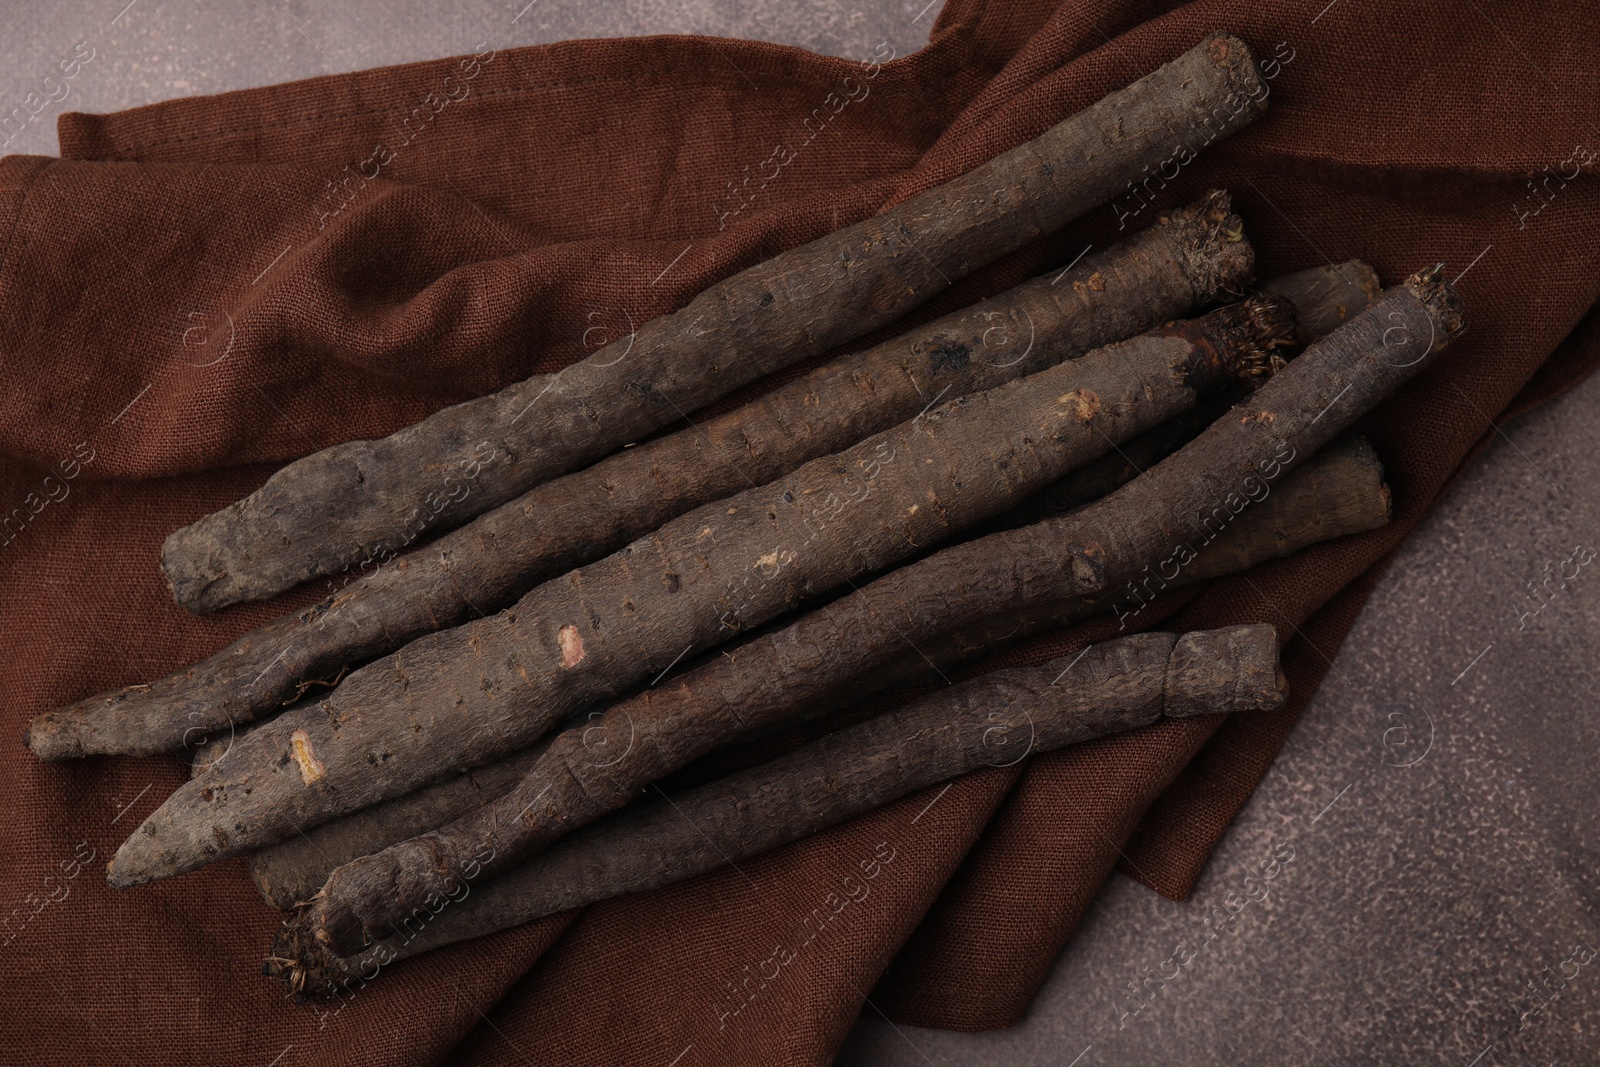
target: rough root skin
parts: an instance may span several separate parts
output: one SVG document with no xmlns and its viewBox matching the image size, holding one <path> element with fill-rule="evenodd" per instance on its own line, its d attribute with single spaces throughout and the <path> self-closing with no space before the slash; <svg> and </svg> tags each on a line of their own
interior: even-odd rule
<svg viewBox="0 0 1600 1067">
<path fill-rule="evenodd" d="M 225 735 L 303 694 L 312 679 L 338 681 L 343 672 L 433 632 L 503 609 L 540 582 L 603 557 L 692 509 L 790 473 L 804 463 L 916 416 L 934 395 L 950 399 L 988 389 L 1179 317 L 1246 286 L 1254 258 L 1223 193 L 1215 192 L 1110 248 L 1089 254 L 1063 276 L 1059 269 L 861 352 L 842 357 L 729 413 L 610 456 L 589 467 L 541 485 L 299 613 L 289 614 L 249 633 L 207 659 L 153 682 L 98 695 L 38 717 L 29 732 L 28 746 L 43 760 L 98 754 L 154 755 L 191 745 L 206 732 Z M 996 335 L 1031 343 L 1022 356 L 999 358 L 989 348 Z"/>
<path fill-rule="evenodd" d="M 1081 468 L 996 521 L 995 528 L 1013 527 L 1061 515 L 1109 494 L 1193 438 L 1229 408 L 1235 399 L 1225 394 L 1120 445 L 1118 449 Z M 1262 286 L 1262 292 L 1287 298 L 1295 307 L 1296 341 L 1303 347 L 1323 337 L 1363 310 L 1379 295 L 1377 273 L 1357 259 L 1334 265 L 1324 265 L 1274 279 Z M 1281 357 L 1270 360 L 1272 374 L 1282 369 L 1284 365 Z"/>
<path fill-rule="evenodd" d="M 1419 302 L 1436 309 L 1435 320 L 1438 328 L 1433 337 L 1433 350 L 1437 350 L 1466 332 L 1464 304 L 1458 291 L 1443 276 L 1443 262 L 1417 272 L 1402 284 L 1414 294 Z"/>
<path fill-rule="evenodd" d="M 501 614 L 422 639 L 354 673 L 321 705 L 292 711 L 238 742 L 225 765 L 182 787 L 131 836 L 116 856 L 117 884 L 171 876 L 257 847 L 520 748 L 587 702 L 608 698 L 666 668 L 688 650 L 704 650 L 823 593 L 1003 511 L 1077 466 L 1195 404 L 1199 397 L 1234 380 L 1260 339 L 1235 337 L 1226 314 L 1212 314 L 1106 347 L 992 389 L 943 404 L 839 453 L 812 461 L 786 477 L 689 512 L 607 558 L 539 586 Z M 430 856 L 409 860 L 399 885 L 372 875 L 361 892 L 362 901 L 403 914 L 438 886 L 440 865 Z M 1017 575 L 994 573 L 976 582 L 959 574 L 907 594 L 951 607 L 964 595 L 987 597 L 1013 587 Z M 1051 563 L 1039 562 L 1040 583 L 1075 581 L 1075 547 L 1088 559 L 1096 546 L 1069 540 L 1050 547 Z M 317 761 L 315 778 L 279 773 L 281 754 L 296 729 Z M 344 946 L 349 924 L 332 915 L 328 924 Z M 475 852 L 479 837 L 457 842 L 456 858 Z M 383 931 L 390 922 L 362 919 L 365 929 Z M 352 863 L 329 879 L 355 878 Z M 1261 316 L 1241 320 L 1247 334 Z"/>
<path fill-rule="evenodd" d="M 1278 639 L 1272 625 L 1256 624 L 1183 634 L 1145 633 L 1107 641 L 1042 665 L 997 671 L 962 683 L 818 740 L 782 758 L 662 802 L 638 804 L 563 841 L 536 862 L 513 868 L 437 914 L 403 939 L 397 936 L 352 959 L 331 957 L 298 914 L 285 921 L 263 971 L 284 979 L 297 994 L 327 996 L 374 975 L 377 965 L 629 892 L 646 891 L 780 846 L 927 787 L 985 766 L 1004 766 L 1098 736 L 1151 724 L 1165 714 L 1180 716 L 1272 709 L 1288 696 L 1278 664 Z"/>
<path fill-rule="evenodd" d="M 1067 440 L 1088 433 L 1089 448 L 1070 458 L 1063 444 L 1058 469 L 1070 469 L 1156 420 L 1157 409 L 1170 416 L 1239 376 L 1263 373 L 1265 347 L 1292 337 L 1292 309 L 1278 298 L 1253 298 L 1242 308 L 1226 309 L 1114 345 L 992 391 L 937 408 L 925 417 L 944 434 L 945 446 L 918 456 L 910 445 L 894 444 L 901 463 L 874 484 L 874 503 L 860 503 L 850 522 L 852 553 L 876 551 L 878 522 L 888 519 L 896 544 L 903 544 L 899 531 L 916 529 L 901 520 L 934 502 L 952 526 L 963 526 L 961 497 L 953 488 L 1001 468 L 1013 503 L 1039 475 L 1035 472 L 1063 417 L 1072 423 Z M 326 896 L 309 918 L 335 953 L 351 954 L 433 896 L 447 895 L 450 872 L 488 845 L 502 862 L 513 862 L 548 840 L 553 830 L 578 824 L 561 801 L 561 788 L 519 790 L 503 800 L 491 819 L 464 819 L 334 870 L 326 884 Z M 653 767 L 606 789 L 618 804 L 669 768 Z M 993 429 L 1001 425 L 1023 426 L 1029 442 L 1015 451 L 993 452 L 993 445 L 1010 437 Z M 936 482 L 917 472 L 923 468 L 927 460 L 946 465 L 952 477 Z M 808 580 L 807 562 L 798 557 L 789 565 L 792 581 Z M 957 423 L 978 428 L 971 436 L 958 433 Z M 642 596 L 633 598 L 637 612 L 648 609 Z M 727 504 L 744 509 L 748 502 L 732 497 Z M 723 534 L 718 547 L 736 544 Z M 963 455 L 958 469 L 952 453 Z"/>
<path fill-rule="evenodd" d="M 794 712 L 836 685 L 882 665 L 903 642 L 931 640 L 982 609 L 947 592 L 935 618 L 928 612 L 919 582 L 954 591 L 1001 566 L 1018 585 L 1004 610 L 1030 607 L 1045 601 L 1023 583 L 1055 545 L 1095 546 L 1113 578 L 1113 595 L 1124 598 L 1116 613 L 1125 626 L 1165 584 L 1136 576 L 1153 561 L 1184 566 L 1271 484 L 1423 368 L 1429 356 L 1459 331 L 1456 297 L 1435 273 L 1401 286 L 1323 340 L 1153 471 L 1076 515 L 958 545 L 891 574 L 740 650 L 739 674 L 715 661 L 690 676 L 717 669 L 733 676 L 715 684 L 716 705 L 684 712 L 675 719 L 673 749 L 694 748 L 676 739 L 698 729 L 705 744 L 720 741 L 731 716 L 746 729 L 745 716 Z M 322 919 L 341 930 L 348 928 L 347 912 L 361 913 L 365 931 L 379 934 L 414 903 L 386 894 L 403 876 L 411 886 L 424 886 L 425 869 L 408 866 L 404 848 L 350 864 L 330 877 Z M 524 854 L 570 823 L 570 814 L 551 799 L 535 825 L 483 816 L 499 829 L 495 844 L 510 843 L 502 859 Z M 430 846 L 452 837 L 459 848 L 485 837 L 478 820 L 467 819 L 427 835 Z M 1196 374 L 1222 361 L 1217 356 L 1186 368 Z M 356 951 L 360 941 L 333 945 L 336 951 Z M 517 804 L 526 782 L 506 798 Z M 827 661 L 818 662 L 815 649 L 828 649 Z M 900 622 L 887 628 L 885 616 Z"/>
<path fill-rule="evenodd" d="M 1031 242 L 1101 204 L 1170 155 L 1174 144 L 1203 146 L 1252 122 L 1265 111 L 1267 90 L 1243 41 L 1216 33 L 1171 62 L 996 158 L 864 220 L 713 284 L 680 310 L 645 323 L 634 334 L 561 371 L 452 407 L 381 440 L 339 443 L 287 466 L 249 497 L 171 534 L 162 551 L 163 568 L 180 604 L 199 612 L 272 595 L 305 580 L 407 545 L 427 531 L 451 528 L 559 474 L 578 468 L 755 380 L 893 321 L 961 277 Z M 446 469 L 470 490 L 431 509 L 423 500 L 441 490 L 439 472 Z"/>
<path fill-rule="evenodd" d="M 1221 297 L 1237 297 L 1243 295 L 1247 282 L 1254 277 L 1255 256 L 1253 248 L 1245 238 L 1243 220 L 1232 211 L 1231 196 L 1226 190 L 1209 190 L 1199 203 L 1179 212 L 1161 216 L 1159 224 L 1178 224 L 1183 235 L 1183 254 L 1192 274 Z"/>
<path fill-rule="evenodd" d="M 1244 511 L 1227 530 L 1168 586 L 1178 589 L 1238 572 L 1320 543 L 1381 528 L 1391 520 L 1391 498 L 1379 456 L 1365 439 L 1358 436 L 1335 441 L 1283 478 L 1259 507 Z M 1109 610 L 1116 596 L 1077 598 L 972 621 L 871 674 L 852 681 L 848 701 L 861 700 L 864 695 L 938 683 L 952 671 L 1003 648 L 1050 630 L 1066 627 Z M 1018 516 L 1023 524 L 1040 521 L 1040 512 Z M 814 710 L 823 713 L 839 704 L 833 701 Z"/>
<path fill-rule="evenodd" d="M 1209 580 L 1318 543 L 1382 527 L 1389 519 L 1389 496 L 1380 459 L 1363 438 L 1341 438 L 1284 478 L 1255 514 L 1244 513 L 1220 541 L 1182 575 L 1185 584 Z M 417 832 L 434 829 L 475 808 L 498 799 L 523 776 L 546 746 L 540 745 L 504 762 L 361 811 L 255 853 L 250 860 L 250 874 L 266 901 L 287 912 L 314 894 L 335 866 L 380 850 Z M 1071 623 L 1105 609 L 1104 601 L 1054 605 L 1036 615 L 1009 615 L 973 623 L 870 676 L 856 679 L 843 703 L 859 702 L 865 694 L 939 682 L 943 675 L 1001 646 Z M 832 702 L 803 713 L 808 718 L 840 706 Z"/>
</svg>

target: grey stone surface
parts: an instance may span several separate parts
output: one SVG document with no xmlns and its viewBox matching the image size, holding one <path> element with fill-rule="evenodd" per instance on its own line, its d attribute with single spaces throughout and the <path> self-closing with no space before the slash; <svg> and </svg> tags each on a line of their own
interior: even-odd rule
<svg viewBox="0 0 1600 1067">
<path fill-rule="evenodd" d="M 1600 548 L 1600 463 L 1593 446 L 1600 413 L 1599 380 L 1509 428 L 1413 535 L 1363 614 L 1284 753 L 1214 858 L 1192 900 L 1176 905 L 1119 876 L 1108 884 L 1022 1025 L 1005 1032 L 968 1036 L 862 1021 L 839 1059 L 844 1065 L 949 1064 L 1349 1064 L 1417 1062 L 1466 1065 L 1595 1063 L 1600 1035 L 1600 933 L 1595 759 L 1600 729 L 1590 712 L 1600 656 L 1600 559 L 1559 577 L 1575 548 Z M 575 37 L 687 32 L 761 38 L 859 58 L 887 39 L 901 55 L 923 44 L 940 0 L 807 0 L 803 3 L 702 0 L 389 2 L 339 5 L 328 0 L 69 1 L 9 11 L 0 74 L 0 114 L 22 105 L 30 93 L 55 97 L 8 139 L 4 152 L 55 153 L 54 118 L 63 110 L 110 111 L 149 102 L 470 51 L 483 40 L 504 48 Z M 45 82 L 80 42 L 95 53 L 70 81 Z M 1544 595 L 1528 590 L 1554 574 Z"/>
</svg>

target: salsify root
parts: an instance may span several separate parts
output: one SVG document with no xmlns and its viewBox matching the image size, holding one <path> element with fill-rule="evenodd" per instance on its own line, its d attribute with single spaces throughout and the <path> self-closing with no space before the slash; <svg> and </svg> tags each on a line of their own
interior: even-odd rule
<svg viewBox="0 0 1600 1067">
<path fill-rule="evenodd" d="M 1333 442 L 1283 478 L 1259 505 L 1243 512 L 1179 577 L 1174 586 L 1209 580 L 1329 540 L 1382 527 L 1389 519 L 1390 498 L 1379 459 L 1364 439 L 1357 437 Z M 285 910 L 317 893 L 335 867 L 446 823 L 509 792 L 547 745 L 542 743 L 511 758 L 350 814 L 250 854 L 250 877 L 268 902 Z M 945 672 L 1004 645 L 1108 610 L 1108 601 L 1079 598 L 971 623 L 849 684 L 844 700 L 851 702 L 878 691 L 941 681 Z M 603 733 L 587 749 L 588 758 L 605 760 Z M 804 717 L 834 709 L 840 701 L 831 701 L 826 707 L 807 710 Z M 213 757 L 196 753 L 200 763 L 208 766 Z M 792 725 L 792 719 L 771 726 L 775 730 Z"/>
<path fill-rule="evenodd" d="M 1387 524 L 1391 515 L 1391 496 L 1379 457 L 1364 437 L 1352 436 L 1330 443 L 1278 482 L 1260 504 L 1243 510 L 1226 529 L 1171 580 L 1165 583 L 1167 589 L 1181 588 L 1250 569 L 1267 560 L 1288 555 L 1312 545 L 1377 529 Z M 1097 595 L 1071 598 L 968 623 L 850 683 L 849 698 L 852 702 L 870 694 L 943 681 L 947 673 L 1009 644 L 1110 611 L 1120 599 L 1138 605 L 1124 585 Z"/>
<path fill-rule="evenodd" d="M 557 738 L 517 788 L 476 813 L 336 869 L 303 920 L 336 954 L 350 954 L 442 887 L 467 856 L 487 851 L 511 863 L 628 800 L 643 786 L 752 727 L 797 713 L 844 681 L 879 667 L 908 646 L 914 650 L 959 625 L 1101 589 L 1063 589 L 1062 576 L 1075 561 L 1093 559 L 1115 601 L 1111 607 L 1125 623 L 1179 578 L 1244 509 L 1269 496 L 1277 479 L 1413 374 L 1463 328 L 1458 298 L 1436 269 L 1414 276 L 1322 340 L 1174 455 L 1110 496 L 1070 516 L 967 542 L 929 556 L 681 676 L 676 682 L 618 703 L 582 734 L 569 731 Z M 605 740 L 603 761 L 588 751 L 597 737 Z"/>
<path fill-rule="evenodd" d="M 780 477 L 806 461 L 838 451 L 915 416 L 935 398 L 947 400 L 993 387 L 1177 318 L 1224 295 L 1238 296 L 1250 279 L 1254 256 L 1226 192 L 1214 191 L 1119 245 L 821 368 L 733 411 L 616 454 L 588 468 L 545 482 L 418 551 L 389 563 L 317 604 L 254 630 L 202 662 L 147 684 L 128 686 L 43 714 L 30 725 L 27 742 L 39 759 L 104 754 L 154 755 L 221 737 L 295 699 L 309 688 L 435 631 L 502 609 L 542 581 L 604 556 L 693 508 Z"/>
<path fill-rule="evenodd" d="M 1265 110 L 1267 92 L 1247 45 L 1230 35 L 1216 33 L 1173 61 L 1014 149 L 871 218 L 779 255 L 714 284 L 684 306 L 559 372 L 535 377 L 445 410 L 381 440 L 340 443 L 284 467 L 253 494 L 169 536 L 161 563 L 177 603 L 199 612 L 272 595 L 305 580 L 403 546 L 429 530 L 448 529 L 552 477 L 597 459 L 766 374 L 836 347 L 907 312 L 959 278 L 1046 234 L 1105 201 L 1179 151 L 1194 152 L 1255 120 Z"/>
<path fill-rule="evenodd" d="M 1357 258 L 1338 264 L 1329 264 L 1278 277 L 1262 285 L 1260 291 L 1289 299 L 1297 308 L 1297 329 L 1299 342 L 1305 346 L 1332 332 L 1379 297 L 1382 291 L 1379 279 L 1372 267 Z"/>
<path fill-rule="evenodd" d="M 626 893 L 654 888 L 766 852 L 948 779 L 988 766 L 1000 766 L 1098 736 L 1151 724 L 1160 718 L 1275 709 L 1288 695 L 1272 626 L 1252 625 L 1183 634 L 1145 633 L 1104 642 L 1041 666 L 998 671 L 932 694 L 899 709 L 814 741 L 789 755 L 657 803 L 638 805 L 570 837 L 533 862 L 516 867 L 459 895 L 462 885 L 401 919 L 385 939 L 354 958 L 337 958 L 292 919 L 281 929 L 265 972 L 285 979 L 294 992 L 327 997 L 359 986 L 392 961 Z"/>
<path fill-rule="evenodd" d="M 228 759 L 182 787 L 123 844 L 107 871 L 113 885 L 127 885 L 173 875 L 259 846 L 522 747 L 589 701 L 608 698 L 745 629 L 1003 510 L 1106 449 L 1193 405 L 1203 392 L 1267 372 L 1292 332 L 1292 308 L 1280 298 L 1258 297 L 1103 348 L 1006 385 L 945 404 L 835 455 L 812 461 L 785 478 L 697 509 L 598 562 L 541 585 L 500 615 L 426 637 L 354 673 L 320 704 L 291 710 L 237 741 Z M 1050 582 L 1071 592 L 1095 587 L 1098 564 L 1086 551 L 1072 563 L 1056 556 Z"/>
<path fill-rule="evenodd" d="M 250 878 L 267 902 L 285 911 L 308 899 L 323 885 L 329 872 L 338 866 L 467 813 L 505 794 L 527 773 L 549 742 L 544 741 L 497 761 L 315 827 L 250 854 L 247 863 Z M 195 777 L 228 756 L 233 737 L 212 738 L 195 748 L 191 772 Z"/>
<path fill-rule="evenodd" d="M 1110 493 L 1190 440 L 1231 406 L 1236 398 L 1225 395 L 1203 403 L 1126 442 L 1091 463 L 1084 465 L 1033 497 L 992 521 L 997 528 L 1025 524 L 1061 515 Z M 1354 259 L 1342 263 L 1317 267 L 1277 278 L 1262 285 L 1260 291 L 1287 298 L 1296 308 L 1296 340 L 1304 347 L 1340 326 L 1351 315 L 1364 309 L 1381 294 L 1376 273 L 1364 262 Z"/>
</svg>

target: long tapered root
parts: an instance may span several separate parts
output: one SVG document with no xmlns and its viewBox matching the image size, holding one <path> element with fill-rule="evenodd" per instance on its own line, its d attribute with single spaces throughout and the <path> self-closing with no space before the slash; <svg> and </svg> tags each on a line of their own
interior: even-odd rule
<svg viewBox="0 0 1600 1067">
<path fill-rule="evenodd" d="M 383 440 L 341 443 L 288 465 L 252 495 L 169 536 L 161 563 L 177 603 L 199 612 L 276 594 L 301 581 L 397 551 L 428 532 L 451 528 L 554 476 L 581 466 L 759 378 L 887 324 L 967 274 L 1043 236 L 1114 196 L 1183 147 L 1194 153 L 1254 121 L 1266 111 L 1268 91 L 1247 45 L 1221 32 L 1028 142 L 885 211 L 717 282 L 685 306 L 555 374 L 541 376 L 444 410 Z"/>
<path fill-rule="evenodd" d="M 1293 328 L 1288 303 L 1266 296 L 1133 338 L 986 391 L 946 402 L 837 454 L 810 462 L 787 477 L 699 508 L 599 562 L 546 583 L 497 616 L 425 638 L 353 674 L 322 705 L 290 712 L 236 743 L 225 765 L 180 788 L 117 852 L 112 873 L 114 885 L 165 877 L 255 848 L 525 745 L 586 702 L 610 698 L 692 651 L 707 648 L 797 605 L 1003 511 L 1088 460 L 1262 368 L 1264 356 Z M 1091 571 L 1098 544 L 1066 542 L 1041 548 L 1039 581 L 1066 593 L 1087 591 L 1074 583 Z M 371 887 L 361 895 L 403 912 L 444 891 L 449 863 Z M 976 581 L 960 575 L 938 580 L 942 606 L 1000 595 L 1014 578 L 998 573 Z M 443 851 L 454 863 L 476 853 L 484 834 L 460 835 Z M 492 838 L 510 859 L 523 844 L 503 833 Z M 434 712 L 442 701 L 458 710 L 445 719 Z M 818 638 L 820 649 L 839 643 L 834 635 Z"/>
<path fill-rule="evenodd" d="M 611 897 L 663 885 L 770 850 L 932 785 L 983 767 L 1005 765 L 1105 734 L 1147 726 L 1162 717 L 1261 711 L 1279 707 L 1287 696 L 1274 627 L 1258 624 L 1182 634 L 1145 633 L 1102 643 L 1042 665 L 998 671 L 937 692 L 897 710 L 817 740 L 789 755 L 665 801 L 637 805 L 565 839 L 533 863 L 515 867 L 477 886 L 459 901 L 398 926 L 358 956 L 340 957 L 316 934 L 309 907 L 288 918 L 282 926 L 265 970 L 284 979 L 297 994 L 330 995 L 358 976 L 369 981 L 386 962 Z"/>
<path fill-rule="evenodd" d="M 1193 204 L 1168 213 L 1150 228 L 1102 251 L 865 350 L 836 360 L 739 408 L 540 485 L 416 552 L 353 582 L 326 600 L 250 632 L 210 658 L 155 681 L 108 692 L 37 717 L 26 742 L 41 760 L 100 754 L 155 755 L 226 735 L 303 694 L 306 688 L 439 630 L 506 607 L 542 581 L 603 557 L 690 510 L 789 473 L 802 464 L 912 418 L 935 396 L 948 400 L 992 388 L 1178 318 L 1220 297 L 1243 295 L 1255 257 L 1227 193 L 1214 190 Z"/>
</svg>

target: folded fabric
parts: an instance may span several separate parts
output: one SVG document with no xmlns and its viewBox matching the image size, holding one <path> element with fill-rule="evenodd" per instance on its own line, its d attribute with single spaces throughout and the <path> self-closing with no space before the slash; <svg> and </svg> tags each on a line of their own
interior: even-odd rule
<svg viewBox="0 0 1600 1067">
<path fill-rule="evenodd" d="M 1169 722 L 958 780 L 746 864 L 406 962 L 320 1009 L 297 1008 L 257 972 L 278 917 L 253 894 L 237 861 L 129 892 L 104 886 L 103 860 L 186 772 L 172 759 L 39 764 L 16 742 L 0 754 L 0 896 L 7 1062 L 316 1063 L 826 1063 L 864 1003 L 898 1022 L 976 1030 L 1014 1023 L 1113 866 L 1180 900 L 1303 708 L 1394 547 L 1502 420 L 1558 394 L 1600 361 L 1592 304 L 1600 288 L 1596 135 L 1581 111 L 1600 89 L 1595 23 L 1574 0 L 1537 10 L 1492 3 L 1423 10 L 1356 0 L 1272 10 L 1228 4 L 948 0 L 927 48 L 907 57 L 828 58 L 768 44 L 671 38 L 574 42 L 459 57 L 60 121 L 62 159 L 0 159 L 0 594 L 7 611 L 0 718 L 14 740 L 34 715 L 90 693 L 166 674 L 328 590 L 322 585 L 200 619 L 173 605 L 157 567 L 166 534 L 254 489 L 282 462 L 345 439 L 385 435 L 455 401 L 567 364 L 742 267 L 864 217 L 1019 143 L 1223 28 L 1252 44 L 1271 82 L 1269 115 L 1191 163 L 959 284 L 916 314 L 928 319 L 1098 247 L 1213 186 L 1232 191 L 1266 276 L 1359 255 L 1389 283 L 1441 259 L 1467 299 L 1470 336 L 1358 426 L 1385 460 L 1396 511 L 1390 526 L 1153 602 L 1135 624 L 1189 631 L 1264 620 L 1284 631 L 1291 701 L 1273 714 Z M 990 665 L 1042 662 L 1118 632 L 1102 618 L 1007 651 Z"/>
</svg>

